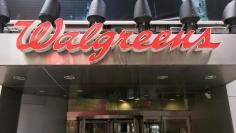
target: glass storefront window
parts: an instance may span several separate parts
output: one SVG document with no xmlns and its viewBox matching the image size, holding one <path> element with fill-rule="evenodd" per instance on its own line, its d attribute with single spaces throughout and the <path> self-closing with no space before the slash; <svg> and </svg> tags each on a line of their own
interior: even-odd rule
<svg viewBox="0 0 236 133">
<path fill-rule="evenodd" d="M 108 133 L 108 126 L 107 121 L 101 120 L 88 120 L 90 121 L 86 121 L 85 132 L 86 133 Z"/>
</svg>

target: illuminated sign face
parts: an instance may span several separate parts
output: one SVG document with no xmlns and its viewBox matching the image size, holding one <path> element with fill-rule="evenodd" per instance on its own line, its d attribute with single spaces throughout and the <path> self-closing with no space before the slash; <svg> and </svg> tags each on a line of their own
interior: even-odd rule
<svg viewBox="0 0 236 133">
<path fill-rule="evenodd" d="M 109 31 L 104 33 L 100 33 L 103 31 L 103 24 L 99 23 L 95 24 L 91 27 L 83 34 L 76 32 L 70 32 L 64 33 L 65 29 L 65 25 L 64 20 L 60 18 L 55 21 L 55 29 L 50 22 L 45 22 L 41 24 L 39 21 L 18 21 L 16 24 L 17 27 L 23 28 L 17 40 L 17 48 L 26 53 L 31 52 L 43 53 L 47 51 L 52 50 L 59 52 L 67 51 L 71 53 L 79 52 L 85 53 L 89 53 L 89 63 L 96 63 L 103 59 L 108 53 L 110 51 L 115 48 L 119 48 L 123 52 L 144 52 L 149 50 L 153 52 L 158 52 L 168 49 L 166 50 L 172 51 L 178 49 L 182 51 L 198 50 L 203 50 L 205 49 L 210 50 L 218 48 L 220 46 L 220 42 L 216 43 L 211 42 L 211 29 L 207 28 L 197 39 L 193 40 L 190 38 L 194 35 L 195 31 L 190 31 L 186 34 L 182 31 L 175 35 L 172 35 L 171 31 L 167 30 L 155 35 L 152 31 L 144 31 L 138 34 L 128 31 L 123 31 L 119 34 L 113 31 Z"/>
</svg>

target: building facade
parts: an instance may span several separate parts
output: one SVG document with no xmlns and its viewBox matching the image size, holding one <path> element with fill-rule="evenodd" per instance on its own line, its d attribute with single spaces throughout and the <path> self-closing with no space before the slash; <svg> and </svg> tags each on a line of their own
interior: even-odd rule
<svg viewBox="0 0 236 133">
<path fill-rule="evenodd" d="M 234 25 L 226 26 L 223 21 L 214 21 L 210 18 L 218 18 L 210 13 L 208 21 L 198 21 L 197 27 L 191 26 L 192 30 L 186 30 L 182 21 L 169 21 L 176 18 L 179 11 L 169 14 L 163 8 L 163 20 L 152 20 L 149 25 L 140 25 L 130 20 L 129 12 L 123 16 L 124 21 L 116 20 L 108 20 L 103 23 L 93 23 L 76 19 L 83 19 L 93 15 L 89 12 L 91 1 L 61 1 L 61 14 L 63 18 L 58 18 L 44 22 L 36 20 L 35 16 L 40 11 L 34 12 L 22 11 L 23 6 L 33 9 L 22 2 L 38 5 L 35 10 L 44 4 L 40 1 L 21 1 L 22 7 L 12 8 L 17 5 L 8 0 L 9 7 L 13 12 L 15 20 L 10 21 L 0 35 L 0 80 L 1 87 L 0 104 L 0 133 L 134 133 L 232 133 L 236 132 L 236 109 L 235 105 L 236 95 L 236 62 Z M 73 3 L 81 3 L 81 8 L 72 9 L 68 7 L 74 7 Z M 117 12 L 113 11 L 115 15 L 111 19 L 115 18 L 123 11 Z M 156 11 L 151 8 L 161 9 L 155 6 L 150 7 L 153 15 Z M 175 1 L 181 5 L 182 1 Z M 95 17 L 100 20 L 101 16 Z M 207 1 L 206 6 L 211 2 Z M 221 5 L 226 6 L 227 2 Z M 149 3 L 158 1 L 148 1 Z M 111 16 L 113 12 L 108 12 Z M 19 8 L 19 14 L 16 13 Z"/>
</svg>

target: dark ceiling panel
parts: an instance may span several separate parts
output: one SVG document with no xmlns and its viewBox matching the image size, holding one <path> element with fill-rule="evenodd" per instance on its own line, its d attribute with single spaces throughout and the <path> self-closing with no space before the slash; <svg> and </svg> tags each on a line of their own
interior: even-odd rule
<svg viewBox="0 0 236 133">
<path fill-rule="evenodd" d="M 170 90 L 173 88 L 184 87 L 193 90 L 205 89 L 207 87 L 212 88 L 216 88 L 236 79 L 236 66 L 124 66 L 96 66 L 84 67 L 47 67 L 47 69 L 50 73 L 60 84 L 66 88 L 81 89 L 88 90 L 121 89 L 134 88 L 140 86 L 145 86 L 154 87 L 161 86 L 164 88 L 170 88 Z M 78 78 L 74 79 L 76 80 L 69 81 L 62 78 L 67 74 L 71 74 Z M 205 80 L 205 77 L 209 75 L 214 75 L 218 78 L 211 80 Z M 159 76 L 169 76 L 169 78 L 165 80 L 158 80 L 157 77 Z"/>
<path fill-rule="evenodd" d="M 26 93 L 30 93 L 35 94 L 43 93 L 53 95 L 58 95 L 63 96 L 65 93 L 62 88 L 59 87 L 44 70 L 40 67 L 7 67 L 7 69 L 1 69 L 1 73 L 6 73 L 3 75 L 1 75 L 1 79 L 3 79 L 3 85 L 8 87 L 10 88 L 14 88 L 18 90 L 22 91 Z"/>
<path fill-rule="evenodd" d="M 189 93 L 196 93 L 204 91 L 206 88 L 215 89 L 220 87 L 236 79 L 236 66 L 227 65 L 229 66 L 181 66 L 175 65 L 173 66 L 67 66 L 23 67 L 0 67 L 0 83 L 8 87 L 22 90 L 26 93 L 36 94 L 41 95 L 45 94 L 55 96 L 63 96 L 71 92 L 75 92 L 79 90 L 85 91 L 84 94 L 101 94 L 109 92 L 125 92 L 129 89 L 157 90 L 166 93 L 174 93 L 185 90 Z M 209 75 L 215 75 L 217 79 L 207 80 L 204 78 Z M 14 76 L 21 76 L 26 78 L 23 81 L 14 79 Z M 68 80 L 63 77 L 69 75 L 74 76 L 75 80 Z M 157 79 L 158 76 L 168 76 L 168 78 L 163 80 Z M 40 91 L 46 91 L 41 93 Z"/>
</svg>

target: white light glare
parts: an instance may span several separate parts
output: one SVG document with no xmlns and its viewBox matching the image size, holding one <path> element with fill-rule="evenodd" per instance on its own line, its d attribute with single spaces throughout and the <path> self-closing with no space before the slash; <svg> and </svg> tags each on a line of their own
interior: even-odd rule
<svg viewBox="0 0 236 133">
<path fill-rule="evenodd" d="M 1 95 L 2 89 L 2 85 L 0 85 L 0 97 Z"/>
</svg>

